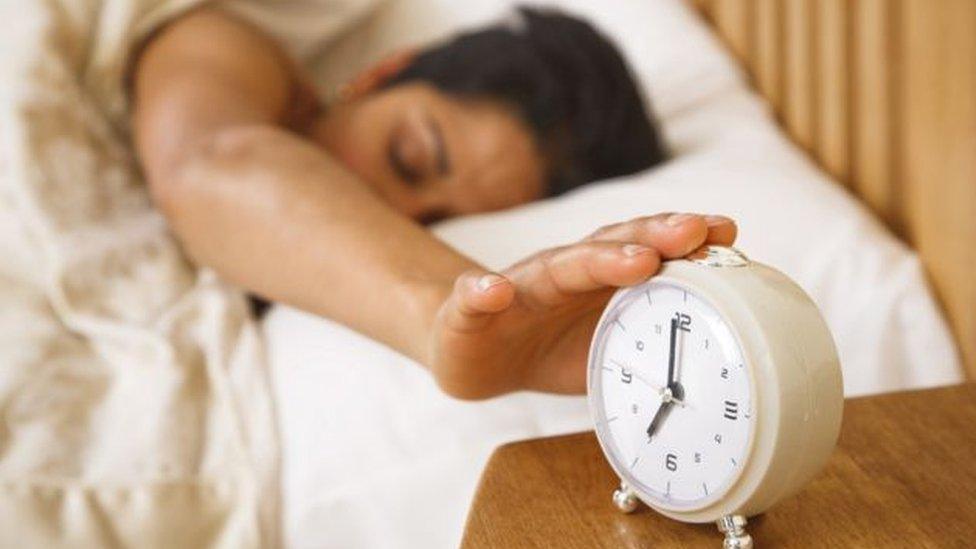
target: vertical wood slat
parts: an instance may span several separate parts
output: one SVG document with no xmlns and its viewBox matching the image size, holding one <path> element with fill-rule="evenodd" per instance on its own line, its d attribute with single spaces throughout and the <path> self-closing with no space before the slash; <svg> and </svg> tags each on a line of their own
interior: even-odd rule
<svg viewBox="0 0 976 549">
<path fill-rule="evenodd" d="M 716 0 L 690 0 L 698 9 L 700 11 L 705 14 L 711 19 L 711 13 L 712 5 Z"/>
<path fill-rule="evenodd" d="M 814 82 L 815 66 L 812 46 L 815 29 L 815 21 L 812 0 L 793 0 L 784 4 L 785 46 L 785 95 L 783 109 L 783 121 L 797 142 L 805 149 L 811 150 L 815 147 L 816 133 L 816 87 Z"/>
<path fill-rule="evenodd" d="M 851 132 L 850 101 L 852 93 L 849 62 L 850 0 L 820 0 L 816 5 L 818 24 L 816 39 L 817 67 L 818 123 L 818 130 L 816 156 L 828 172 L 842 183 L 850 186 L 850 136 Z"/>
<path fill-rule="evenodd" d="M 693 0 L 753 75 L 756 86 L 780 116 L 791 136 L 895 230 L 915 244 L 943 301 L 972 379 L 976 379 L 976 248 L 972 243 L 976 236 L 976 0 Z"/>
<path fill-rule="evenodd" d="M 712 0 L 710 11 L 712 18 L 724 37 L 727 44 L 737 58 L 742 61 L 748 61 L 751 53 L 752 29 L 753 16 L 751 12 L 752 2 L 743 2 L 739 0 Z"/>
<path fill-rule="evenodd" d="M 906 211 L 910 234 L 925 263 L 946 311 L 968 368 L 970 379 L 976 379 L 976 249 L 973 242 L 976 238 L 976 3 L 969 0 L 904 0 L 901 26 L 904 31 L 904 69 L 900 75 L 905 115 L 900 151 L 906 159 L 905 187 Z"/>
<path fill-rule="evenodd" d="M 783 42 L 782 3 L 778 0 L 756 0 L 755 7 L 755 33 L 750 63 L 757 86 L 762 94 L 766 98 L 777 113 L 781 112 L 783 101 Z"/>
<path fill-rule="evenodd" d="M 890 224 L 897 222 L 898 193 L 895 188 L 895 161 L 892 136 L 895 128 L 893 99 L 894 81 L 892 77 L 894 60 L 888 51 L 897 39 L 892 26 L 892 7 L 896 4 L 887 0 L 860 0 L 854 3 L 852 32 L 852 114 L 853 118 L 851 151 L 853 187 L 872 210 Z"/>
</svg>

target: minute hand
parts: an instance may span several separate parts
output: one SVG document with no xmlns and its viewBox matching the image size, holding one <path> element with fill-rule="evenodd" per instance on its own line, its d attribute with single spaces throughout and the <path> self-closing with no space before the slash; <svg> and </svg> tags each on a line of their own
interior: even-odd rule
<svg viewBox="0 0 976 549">
<path fill-rule="evenodd" d="M 676 351 L 676 339 L 678 324 L 677 318 L 671 318 L 670 335 L 670 344 L 668 364 L 668 368 L 667 387 L 673 391 L 675 384 Z"/>
</svg>

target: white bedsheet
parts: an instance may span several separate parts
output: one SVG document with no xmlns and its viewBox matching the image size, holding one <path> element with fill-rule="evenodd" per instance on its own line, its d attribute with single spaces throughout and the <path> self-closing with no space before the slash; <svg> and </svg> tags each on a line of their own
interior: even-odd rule
<svg viewBox="0 0 976 549">
<path fill-rule="evenodd" d="M 130 51 L 155 28 L 200 0 L 52 0 L 43 2 L 0 2 L 0 335 L 0 547 L 265 547 L 277 541 L 277 443 L 268 377 L 257 326 L 249 316 L 243 293 L 188 263 L 161 216 L 152 207 L 127 138 L 125 69 Z"/>
<path fill-rule="evenodd" d="M 702 211 L 732 214 L 740 223 L 740 248 L 752 257 L 780 268 L 799 282 L 822 308 L 838 344 L 848 396 L 953 383 L 962 379 L 958 356 L 916 258 L 835 183 L 831 182 L 785 139 L 759 100 L 745 88 L 737 70 L 687 8 L 675 0 L 622 3 L 597 15 L 597 20 L 621 40 L 639 74 L 646 79 L 676 156 L 667 165 L 643 174 L 586 188 L 561 198 L 508 211 L 447 222 L 436 229 L 439 236 L 490 266 L 501 267 L 539 248 L 572 241 L 604 223 L 660 211 Z M 492 449 L 506 441 L 590 429 L 583 398 L 517 394 L 481 403 L 461 403 L 441 395 L 425 371 L 390 350 L 336 324 L 285 307 L 274 307 L 264 323 L 278 404 L 283 446 L 285 536 L 294 547 L 456 547 L 479 475 Z M 435 8 L 442 18 L 453 13 L 448 1 L 421 3 Z M 472 22 L 471 11 L 482 17 L 492 11 L 478 4 L 457 21 Z M 655 33 L 640 33 L 641 17 Z"/>
</svg>

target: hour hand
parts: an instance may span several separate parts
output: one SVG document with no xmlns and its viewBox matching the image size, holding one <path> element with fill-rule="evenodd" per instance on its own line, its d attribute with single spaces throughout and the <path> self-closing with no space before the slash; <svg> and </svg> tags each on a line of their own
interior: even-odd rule
<svg viewBox="0 0 976 549">
<path fill-rule="evenodd" d="M 649 439 L 652 438 L 657 431 L 668 411 L 672 405 L 672 401 L 663 401 L 652 419 L 646 431 Z"/>
</svg>

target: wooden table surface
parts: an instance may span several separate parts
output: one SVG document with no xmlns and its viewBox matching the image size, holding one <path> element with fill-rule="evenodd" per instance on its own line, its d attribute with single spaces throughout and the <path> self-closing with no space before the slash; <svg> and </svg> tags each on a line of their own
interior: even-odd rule
<svg viewBox="0 0 976 549">
<path fill-rule="evenodd" d="M 797 494 L 779 503 L 764 515 L 750 519 L 748 530 L 759 547 L 976 547 L 976 383 L 953 387 L 847 400 L 839 445 L 823 472 Z M 611 503 L 610 494 L 619 482 L 604 459 L 593 432 L 515 443 L 497 449 L 486 467 L 466 527 L 463 548 L 556 547 L 560 548 L 721 547 L 722 538 L 713 524 L 689 525 L 667 519 L 643 506 L 632 515 L 621 514 Z"/>
</svg>

